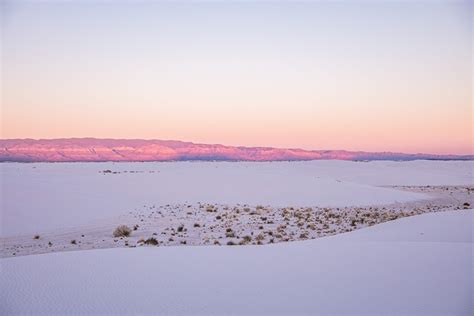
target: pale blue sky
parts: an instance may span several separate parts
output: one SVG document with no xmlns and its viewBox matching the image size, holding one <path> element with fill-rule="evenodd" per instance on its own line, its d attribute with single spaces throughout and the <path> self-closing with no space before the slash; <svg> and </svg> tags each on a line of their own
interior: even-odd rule
<svg viewBox="0 0 474 316">
<path fill-rule="evenodd" d="M 377 1 L 231 2 L 102 2 L 98 1 L 56 2 L 29 2 L 7 1 L 2 6 L 2 138 L 25 137 L 41 138 L 70 137 L 163 138 L 240 145 L 261 145 L 312 148 L 441 152 L 466 153 L 472 151 L 472 8 L 471 1 Z"/>
</svg>

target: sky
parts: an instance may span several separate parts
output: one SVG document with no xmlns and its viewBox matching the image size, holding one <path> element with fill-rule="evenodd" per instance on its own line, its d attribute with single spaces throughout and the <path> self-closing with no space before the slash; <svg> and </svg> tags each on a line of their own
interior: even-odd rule
<svg viewBox="0 0 474 316">
<path fill-rule="evenodd" d="M 1 3 L 1 138 L 55 138 L 78 137 L 168 139 L 231 145 L 287 147 L 294 148 L 468 154 L 473 153 L 472 68 L 472 2 L 468 1 L 158 1 L 7 1 Z"/>
</svg>

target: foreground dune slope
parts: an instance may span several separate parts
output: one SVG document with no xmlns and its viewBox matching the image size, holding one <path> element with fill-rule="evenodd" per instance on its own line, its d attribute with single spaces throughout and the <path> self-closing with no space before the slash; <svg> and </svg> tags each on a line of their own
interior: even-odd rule
<svg viewBox="0 0 474 316">
<path fill-rule="evenodd" d="M 280 314 L 421 315 L 470 315 L 473 311 L 473 210 L 434 213 L 400 219 L 350 233 L 308 241 L 261 246 L 231 247 L 149 247 L 130 249 L 115 249 L 69 252 L 1 259 L 0 290 L 0 314 L 203 314 Z"/>
</svg>

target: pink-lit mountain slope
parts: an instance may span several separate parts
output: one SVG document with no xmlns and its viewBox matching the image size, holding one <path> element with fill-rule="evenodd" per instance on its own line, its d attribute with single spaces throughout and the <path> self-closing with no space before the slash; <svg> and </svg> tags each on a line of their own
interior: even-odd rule
<svg viewBox="0 0 474 316">
<path fill-rule="evenodd" d="M 340 150 L 317 150 L 285 149 L 266 147 L 239 147 L 219 145 L 197 144 L 189 142 L 161 140 L 73 138 L 74 139 L 6 139 L 0 140 L 0 161 L 33 162 L 124 161 L 160 161 L 183 160 L 231 160 L 264 161 L 332 159 L 349 160 L 412 160 L 416 159 L 455 160 L 472 160 L 474 155 L 442 155 L 420 154 L 409 154 L 385 152 L 355 152 Z"/>
</svg>

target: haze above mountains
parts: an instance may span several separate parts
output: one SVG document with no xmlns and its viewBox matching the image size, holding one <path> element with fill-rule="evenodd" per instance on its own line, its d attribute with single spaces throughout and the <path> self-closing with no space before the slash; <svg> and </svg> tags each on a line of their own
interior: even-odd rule
<svg viewBox="0 0 474 316">
<path fill-rule="evenodd" d="M 474 155 L 445 155 L 423 154 L 412 154 L 385 152 L 369 152 L 337 150 L 310 150 L 264 147 L 239 147 L 214 144 L 197 144 L 190 142 L 163 140 L 117 139 L 72 138 L 68 139 L 0 139 L 0 162 L 72 162 L 103 161 L 164 161 L 197 160 L 260 161 L 312 160 L 325 159 L 354 160 L 414 160 L 418 159 L 441 160 L 472 160 Z"/>
</svg>

